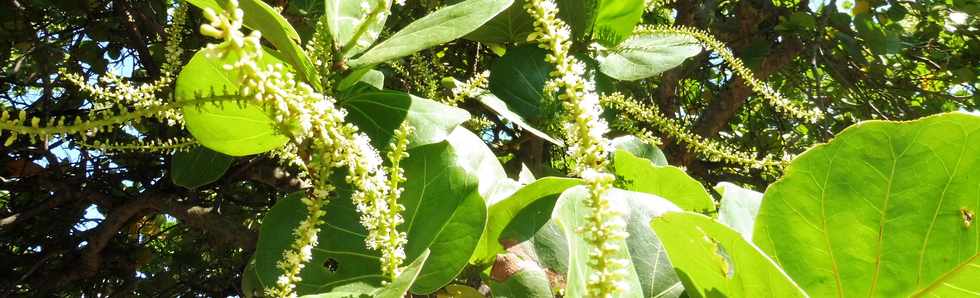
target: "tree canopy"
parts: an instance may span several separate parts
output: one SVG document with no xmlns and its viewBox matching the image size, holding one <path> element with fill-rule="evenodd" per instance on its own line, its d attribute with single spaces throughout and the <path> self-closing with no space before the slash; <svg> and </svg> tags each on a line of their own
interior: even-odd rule
<svg viewBox="0 0 980 298">
<path fill-rule="evenodd" d="M 198 33 L 201 25 L 213 22 L 201 7 L 226 1 L 104 0 L 77 1 L 7 0 L 0 12 L 0 122 L 16 118 L 35 128 L 93 124 L 99 115 L 153 114 L 114 128 L 98 123 L 72 134 L 48 133 L 45 139 L 0 126 L 0 267 L 0 296 L 251 296 L 250 286 L 276 280 L 260 268 L 277 268 L 276 260 L 291 242 L 269 243 L 270 234 L 287 237 L 308 213 L 298 192 L 316 193 L 310 181 L 338 186 L 333 197 L 357 197 L 358 182 L 344 176 L 358 171 L 355 166 L 312 174 L 292 160 L 330 158 L 303 150 L 321 145 L 314 137 L 293 146 L 297 157 L 269 149 L 300 138 L 261 109 L 238 102 L 195 106 L 185 102 L 232 95 L 244 82 L 223 81 L 245 71 L 225 68 L 202 50 L 222 40 Z M 608 164 L 616 169 L 615 199 L 637 210 L 701 210 L 725 223 L 726 201 L 716 210 L 716 197 L 729 197 L 731 188 L 711 188 L 724 181 L 761 192 L 774 185 L 773 201 L 782 200 L 795 184 L 773 182 L 819 166 L 788 163 L 806 151 L 810 160 L 834 147 L 808 148 L 840 138 L 874 143 L 845 128 L 866 120 L 911 120 L 948 112 L 978 112 L 980 102 L 980 2 L 969 0 L 923 1 L 657 1 L 564 1 L 557 1 L 558 18 L 571 27 L 569 54 L 588 67 L 586 80 L 593 84 L 614 144 Z M 554 94 L 577 88 L 568 82 L 548 90 L 560 58 L 537 44 L 544 44 L 524 1 L 394 1 L 376 25 L 326 27 L 363 8 L 328 0 L 242 0 L 245 27 L 262 32 L 260 68 L 282 62 L 290 75 L 282 81 L 308 83 L 309 96 L 331 97 L 379 153 L 378 167 L 404 169 L 401 198 L 408 227 L 407 239 L 427 239 L 432 245 L 407 244 L 404 272 L 415 274 L 398 294 L 461 291 L 452 285 L 500 290 L 515 285 L 487 281 L 492 272 L 478 265 L 499 260 L 497 243 L 481 243 L 480 232 L 529 240 L 545 223 L 532 223 L 524 230 L 507 226 L 510 221 L 537 211 L 574 223 L 588 208 L 575 198 L 589 196 L 583 182 L 562 177 L 583 177 L 581 161 L 567 151 L 572 144 L 560 121 L 570 112 Z M 682 230 L 700 227 L 721 239 L 741 239 L 739 233 L 718 230 L 701 215 L 669 215 L 662 221 L 636 210 L 621 224 L 632 235 L 660 235 L 665 247 L 646 252 L 636 238 L 619 239 L 625 257 L 671 252 Z M 794 275 L 794 264 L 778 260 L 780 244 L 757 244 L 761 250 L 730 250 L 754 262 L 733 264 L 733 268 L 764 266 L 773 276 L 794 278 L 772 286 L 792 294 L 819 288 Z M 354 251 L 338 235 L 364 232 L 350 199 L 327 201 L 319 241 L 330 249 Z M 354 263 L 313 253 L 311 266 L 331 272 L 357 266 L 378 267 L 377 261 Z M 449 238 L 473 233 L 472 255 L 450 257 Z M 764 206 L 759 221 L 778 222 L 786 208 Z M 441 272 L 418 266 L 426 262 L 461 263 L 455 272 Z M 634 290 L 644 297 L 659 286 L 636 282 Z M 431 232 L 421 220 L 461 230 Z M 555 279 L 551 267 L 523 278 Z M 976 209 L 958 209 L 969 230 Z M 524 203 L 506 202 L 520 196 L 551 199 Z M 574 238 L 576 232 L 557 226 L 550 232 Z M 670 255 L 677 268 L 698 264 Z M 469 231 L 465 216 L 486 221 Z M 557 266 L 570 271 L 585 270 L 567 262 Z M 920 271 L 938 270 L 934 263 L 919 264 Z M 756 223 L 755 232 L 780 229 Z M 484 184 L 488 176 L 508 183 Z M 978 178 L 960 173 L 949 180 Z M 161 110 L 184 102 L 178 110 Z"/>
</svg>

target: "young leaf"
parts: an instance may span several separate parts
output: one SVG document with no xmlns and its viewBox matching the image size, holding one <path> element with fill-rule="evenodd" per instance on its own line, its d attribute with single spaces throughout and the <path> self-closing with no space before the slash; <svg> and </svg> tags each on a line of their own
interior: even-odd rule
<svg viewBox="0 0 980 298">
<path fill-rule="evenodd" d="M 195 189 L 201 186 L 209 184 L 221 178 L 233 162 L 234 158 L 203 147 L 195 147 L 189 151 L 185 151 L 174 154 L 171 166 L 171 176 L 174 184 L 190 189 Z"/>
<path fill-rule="evenodd" d="M 715 186 L 715 190 L 722 195 L 718 216 L 718 221 L 741 234 L 746 239 L 751 241 L 755 220 L 759 210 L 762 200 L 763 194 L 758 192 L 743 188 L 728 182 L 721 182 Z"/>
<path fill-rule="evenodd" d="M 316 89 L 322 90 L 318 74 L 314 66 L 301 47 L 299 35 L 289 22 L 272 7 L 260 0 L 239 0 L 239 7 L 244 13 L 243 23 L 247 27 L 261 32 L 263 38 L 269 41 L 278 51 L 281 55 L 293 68 L 298 70 L 299 76 Z M 223 0 L 188 0 L 188 2 L 202 9 L 210 8 L 218 12 L 224 11 L 222 7 L 218 2 Z"/>
<path fill-rule="evenodd" d="M 679 168 L 671 166 L 657 166 L 646 159 L 637 157 L 624 150 L 616 150 L 614 162 L 617 176 L 622 179 L 625 189 L 652 194 L 669 200 L 684 210 L 693 211 L 711 211 L 715 209 L 714 201 L 701 184 L 689 176 Z"/>
<path fill-rule="evenodd" d="M 617 80 L 630 81 L 648 78 L 680 65 L 684 60 L 700 53 L 701 47 L 693 37 L 677 34 L 653 33 L 640 31 L 610 50 L 601 52 L 597 59 L 601 72 Z"/>
<path fill-rule="evenodd" d="M 366 0 L 362 1 L 342 0 L 325 0 L 324 3 L 326 24 L 331 37 L 333 38 L 334 48 L 338 50 L 346 47 L 351 49 L 345 54 L 345 58 L 361 53 L 375 42 L 384 26 L 387 18 L 387 14 L 375 14 L 371 20 L 367 20 L 365 15 L 370 15 L 370 10 L 376 9 L 380 7 L 391 7 L 391 0 Z M 355 34 L 362 26 L 366 26 L 357 41 L 352 40 Z M 367 3 L 369 8 L 367 13 L 362 7 L 362 3 Z M 366 20 L 371 22 L 365 24 Z"/>
<path fill-rule="evenodd" d="M 663 244 L 678 275 L 681 279 L 688 295 L 694 297 L 808 297 L 805 293 L 771 260 L 757 248 L 745 240 L 741 235 L 701 214 L 685 212 L 670 212 L 653 220 L 651 225 Z"/>
<path fill-rule="evenodd" d="M 454 129 L 458 125 L 469 118 L 469 114 L 464 110 L 453 107 L 427 99 L 416 97 L 407 93 L 396 91 L 372 91 L 355 94 L 351 97 L 342 99 L 339 104 L 349 111 L 347 120 L 355 124 L 371 137 L 372 143 L 376 148 L 385 148 L 392 138 L 394 131 L 400 127 L 402 123 L 407 121 L 415 130 L 410 136 L 409 148 L 440 142 L 445 139 Z"/>
<path fill-rule="evenodd" d="M 962 270 L 980 251 L 980 233 L 971 215 L 980 209 L 980 150 L 980 117 L 962 113 L 948 113 L 907 122 L 867 121 L 844 130 L 829 143 L 812 148 L 795 159 L 785 172 L 785 176 L 769 187 L 764 196 L 755 227 L 754 241 L 769 254 L 810 294 L 819 297 L 845 297 L 854 296 L 895 297 L 908 296 L 934 285 L 945 285 L 967 289 L 975 286 L 980 277 L 977 270 Z"/>
<path fill-rule="evenodd" d="M 514 0 L 467 0 L 438 10 L 410 24 L 384 41 L 378 44 L 359 57 L 350 61 L 349 66 L 356 68 L 381 63 L 393 59 L 403 57 L 424 49 L 460 38 L 478 28 L 512 4 Z"/>
<path fill-rule="evenodd" d="M 176 84 L 175 93 L 178 101 L 187 101 L 218 96 L 228 97 L 229 101 L 225 102 L 185 106 L 182 110 L 187 129 L 202 145 L 218 152 L 233 156 L 241 156 L 262 153 L 284 145 L 289 139 L 275 132 L 272 119 L 257 105 L 249 104 L 249 99 L 237 97 L 240 87 L 238 70 L 226 71 L 222 65 L 234 62 L 238 58 L 230 55 L 224 59 L 208 58 L 202 50 L 197 52 L 179 74 Z M 272 55 L 267 52 L 259 63 L 263 65 L 281 62 Z M 246 102 L 243 104 L 236 103 L 235 99 Z"/>
</svg>

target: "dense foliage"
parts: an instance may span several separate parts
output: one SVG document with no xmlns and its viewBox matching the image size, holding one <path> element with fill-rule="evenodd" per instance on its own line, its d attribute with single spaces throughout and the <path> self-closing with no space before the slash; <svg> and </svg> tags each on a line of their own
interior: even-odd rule
<svg viewBox="0 0 980 298">
<path fill-rule="evenodd" d="M 9 0 L 0 15 L 0 219 L 0 281 L 0 296 L 267 296 L 356 297 L 360 296 L 543 297 L 971 296 L 980 294 L 980 226 L 974 222 L 980 201 L 980 21 L 977 1 L 889 1 L 425 0 L 295 0 L 73 1 Z"/>
</svg>

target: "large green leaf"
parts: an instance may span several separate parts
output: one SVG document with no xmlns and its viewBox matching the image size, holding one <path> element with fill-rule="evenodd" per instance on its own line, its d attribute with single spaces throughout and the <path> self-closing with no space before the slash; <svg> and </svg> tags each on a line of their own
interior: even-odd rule
<svg viewBox="0 0 980 298">
<path fill-rule="evenodd" d="M 400 91 L 370 91 L 356 94 L 350 97 L 341 100 L 340 105 L 349 111 L 347 120 L 355 124 L 371 137 L 372 143 L 376 148 L 387 148 L 395 130 L 399 128 L 404 121 L 415 129 L 410 138 L 409 148 L 435 143 L 442 141 L 453 131 L 456 126 L 469 118 L 469 114 L 464 110 L 427 99 L 421 98 Z"/>
<path fill-rule="evenodd" d="M 545 82 L 549 79 L 553 66 L 545 61 L 546 51 L 533 45 L 528 45 L 511 49 L 491 67 L 491 73 L 489 79 L 489 87 L 490 91 L 504 101 L 509 109 L 527 120 L 534 121 L 541 118 L 541 107 L 543 100 L 543 91 Z"/>
<path fill-rule="evenodd" d="M 617 177 L 620 178 L 625 189 L 652 194 L 669 200 L 684 210 L 695 211 L 711 211 L 715 209 L 714 201 L 701 184 L 686 174 L 682 169 L 671 166 L 658 166 L 646 159 L 638 157 L 624 150 L 616 150 L 614 161 Z"/>
<path fill-rule="evenodd" d="M 322 89 L 320 83 L 318 74 L 310 59 L 306 55 L 299 43 L 300 39 L 299 35 L 289 22 L 272 7 L 260 0 L 239 0 L 239 7 L 244 13 L 243 22 L 246 27 L 260 31 L 263 38 L 269 41 L 278 51 L 285 60 L 296 69 L 300 70 L 298 75 L 318 90 Z M 188 2 L 200 8 L 210 8 L 219 13 L 224 10 L 217 0 L 188 0 Z"/>
<path fill-rule="evenodd" d="M 433 251 L 433 257 L 426 265 L 421 276 L 411 290 L 415 293 L 424 294 L 434 292 L 454 279 L 467 264 L 483 233 L 487 217 L 487 210 L 481 195 L 482 186 L 492 183 L 494 178 L 505 177 L 501 166 L 499 173 L 489 173 L 486 156 L 494 157 L 480 139 L 463 128 L 458 128 L 446 142 L 420 147 L 410 151 L 410 157 L 403 162 L 407 180 L 401 199 L 406 208 L 404 225 L 409 241 L 406 247 L 406 253 L 410 257 L 427 247 Z"/>
<path fill-rule="evenodd" d="M 209 184 L 221 178 L 233 162 L 234 158 L 203 147 L 196 147 L 188 151 L 179 152 L 174 155 L 171 166 L 171 176 L 174 184 L 190 189 L 195 189 L 201 186 Z"/>
<path fill-rule="evenodd" d="M 639 31 L 617 46 L 607 51 L 602 51 L 597 58 L 601 72 L 611 77 L 619 80 L 630 81 L 648 78 L 680 65 L 686 59 L 700 53 L 701 48 L 696 39 L 687 35 Z"/>
<path fill-rule="evenodd" d="M 620 294 L 621 297 L 636 297 L 673 296 L 679 295 L 678 279 L 671 270 L 660 242 L 649 227 L 649 221 L 654 217 L 668 211 L 681 211 L 678 207 L 666 200 L 652 195 L 615 189 L 610 189 L 605 195 L 611 207 L 623 214 L 627 226 L 628 238 L 611 244 L 619 246 L 619 250 L 616 254 L 619 258 L 630 260 L 625 268 L 624 282 L 626 286 Z M 568 247 L 568 263 L 566 297 L 581 297 L 585 295 L 585 285 L 591 273 L 588 264 L 589 246 L 581 237 L 578 228 L 584 226 L 589 210 L 584 204 L 589 194 L 585 186 L 576 186 L 565 191 L 555 204 L 553 216 L 555 223 L 563 233 Z"/>
<path fill-rule="evenodd" d="M 341 188 L 336 198 L 323 208 L 327 211 L 319 235 L 319 244 L 313 249 L 313 258 L 301 272 L 302 282 L 296 287 L 299 295 L 333 292 L 369 292 L 380 287 L 382 278 L 378 253 L 365 249 L 364 242 L 366 232 L 358 220 L 358 214 L 349 198 L 349 189 Z M 300 200 L 306 193 L 298 192 L 286 198 L 280 199 L 263 219 L 255 254 L 255 270 L 260 284 L 267 286 L 275 285 L 277 279 L 281 272 L 276 265 L 294 239 L 292 232 L 307 215 L 305 207 Z"/>
<path fill-rule="evenodd" d="M 197 52 L 183 69 L 177 79 L 175 93 L 178 101 L 186 101 L 219 95 L 246 102 L 241 104 L 234 102 L 222 102 L 188 106 L 182 107 L 183 117 L 187 128 L 199 143 L 213 150 L 232 156 L 240 156 L 261 153 L 280 147 L 288 141 L 286 137 L 275 133 L 273 122 L 265 112 L 257 106 L 247 102 L 251 99 L 236 98 L 239 88 L 239 70 L 226 71 L 222 65 L 233 63 L 237 58 L 230 54 L 224 59 L 208 57 L 202 49 Z M 264 65 L 281 62 L 272 55 L 267 52 L 259 63 Z"/>
<path fill-rule="evenodd" d="M 755 191 L 743 188 L 728 182 L 721 182 L 715 186 L 715 190 L 722 195 L 718 215 L 718 221 L 723 224 L 742 234 L 745 239 L 751 240 L 756 217 L 758 213 L 762 200 L 763 194 Z"/>
<path fill-rule="evenodd" d="M 964 214 L 980 210 L 980 123 L 980 117 L 961 113 L 950 113 L 907 122 L 867 121 L 845 129 L 829 143 L 812 148 L 795 159 L 785 172 L 785 176 L 769 187 L 765 194 L 755 227 L 754 241 L 771 256 L 810 294 L 818 297 L 845 296 L 902 297 L 932 286 L 967 289 L 976 286 L 978 270 L 964 271 L 980 251 L 980 233 L 976 224 L 966 225 Z"/>
<path fill-rule="evenodd" d="M 405 56 L 427 48 L 457 39 L 477 29 L 512 4 L 514 0 L 468 0 L 438 10 L 406 26 L 386 40 L 381 42 L 356 59 L 351 61 L 350 65 L 355 68 L 380 63 Z"/>
<path fill-rule="evenodd" d="M 635 26 L 641 21 L 645 7 L 645 0 L 600 0 L 593 31 L 593 35 L 594 39 L 607 46 L 614 46 L 631 35 Z"/>
<path fill-rule="evenodd" d="M 387 18 L 387 14 L 376 15 L 370 23 L 365 24 L 365 18 L 366 14 L 384 4 L 386 8 L 391 6 L 391 0 L 367 0 L 361 1 L 339 0 L 324 0 L 326 26 L 334 43 L 333 48 L 340 50 L 345 47 L 350 47 L 344 58 L 361 53 L 376 41 L 382 30 Z M 353 41 L 354 35 L 363 26 L 367 26 L 357 41 Z M 361 3 L 366 3 L 369 7 L 366 13 Z"/>
<path fill-rule="evenodd" d="M 463 128 L 459 128 L 444 141 L 409 149 L 409 157 L 401 162 L 407 179 L 400 201 L 407 208 L 403 213 L 406 222 L 398 227 L 408 235 L 406 250 L 407 260 L 414 260 L 428 249 L 432 251 L 412 288 L 412 292 L 425 294 L 433 292 L 452 281 L 466 265 L 484 231 L 487 215 L 486 207 L 481 195 L 481 186 L 491 184 L 496 175 L 504 176 L 502 167 L 497 163 L 495 168 L 487 162 L 488 158 L 496 160 L 489 149 L 473 134 Z M 300 294 L 320 293 L 325 291 L 360 293 L 371 291 L 382 284 L 378 252 L 368 250 L 363 246 L 366 232 L 359 222 L 359 216 L 350 200 L 348 186 L 339 184 L 337 196 L 323 209 L 327 211 L 322 227 L 319 244 L 314 250 L 313 260 L 301 272 L 302 281 L 297 289 Z M 305 209 L 296 196 L 279 201 L 264 218 L 256 254 L 256 271 L 264 284 L 273 284 L 280 273 L 275 264 L 292 241 L 291 232 L 306 215 Z M 343 177 L 336 177 L 334 181 L 343 181 Z"/>
<path fill-rule="evenodd" d="M 516 0 L 512 5 L 485 24 L 476 30 L 465 36 L 466 39 L 488 43 L 497 43 L 501 44 L 510 43 L 519 43 L 526 42 L 527 37 L 534 29 L 532 19 L 525 9 L 526 0 Z"/>
<path fill-rule="evenodd" d="M 671 262 L 684 284 L 687 295 L 694 297 L 803 297 L 807 296 L 777 265 L 757 248 L 743 238 L 740 234 L 701 214 L 682 212 L 670 212 L 653 220 L 651 225 L 667 250 Z"/>
<path fill-rule="evenodd" d="M 486 229 L 476 251 L 472 257 L 472 262 L 479 263 L 491 262 L 496 254 L 505 250 L 500 241 L 508 241 L 508 239 L 499 239 L 506 227 L 513 222 L 531 223 L 531 226 L 539 227 L 549 219 L 539 214 L 535 214 L 536 208 L 527 208 L 541 200 L 549 200 L 553 202 L 566 189 L 582 183 L 577 179 L 552 177 L 545 177 L 523 187 L 505 199 L 499 201 L 490 206 L 488 213 L 489 217 Z M 509 242 L 515 242 L 522 239 L 510 239 Z M 550 210 L 545 212 L 550 215 Z M 535 219 L 539 222 L 534 224 Z"/>
</svg>

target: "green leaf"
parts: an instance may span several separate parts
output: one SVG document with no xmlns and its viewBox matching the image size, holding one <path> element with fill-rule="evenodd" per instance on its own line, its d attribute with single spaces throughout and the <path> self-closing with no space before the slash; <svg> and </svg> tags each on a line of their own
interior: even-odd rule
<svg viewBox="0 0 980 298">
<path fill-rule="evenodd" d="M 622 41 L 631 35 L 635 26 L 641 21 L 645 7 L 645 0 L 600 0 L 594 27 L 594 39 L 607 46 L 614 46 Z"/>
<path fill-rule="evenodd" d="M 676 296 L 677 278 L 672 271 L 660 243 L 649 227 L 649 221 L 654 217 L 668 211 L 681 211 L 678 207 L 666 200 L 655 196 L 611 188 L 605 195 L 611 208 L 620 211 L 627 223 L 627 231 L 630 235 L 627 239 L 612 243 L 620 248 L 616 254 L 619 258 L 630 260 L 624 270 L 626 274 L 624 281 L 628 287 L 620 293 L 620 297 L 651 297 L 661 295 Z M 584 227 L 589 210 L 583 203 L 589 195 L 584 185 L 567 189 L 559 198 L 552 215 L 557 225 L 563 233 L 568 245 L 568 264 L 566 297 L 581 297 L 585 295 L 585 285 L 591 273 L 587 264 L 589 252 L 589 247 L 578 231 L 579 227 Z"/>
<path fill-rule="evenodd" d="M 632 135 L 628 135 L 615 138 L 611 141 L 615 149 L 626 151 L 637 157 L 641 157 L 650 160 L 655 166 L 665 166 L 669 164 L 663 152 L 655 146 L 646 143 Z"/>
<path fill-rule="evenodd" d="M 532 222 L 531 227 L 537 217 L 539 222 L 534 229 L 538 229 L 547 219 L 547 215 L 542 221 L 540 214 L 534 214 L 533 209 L 528 207 L 542 200 L 549 200 L 553 203 L 564 190 L 573 186 L 581 184 L 581 180 L 568 178 L 545 177 L 523 187 L 505 199 L 495 203 L 489 207 L 487 228 L 470 262 L 483 263 L 492 262 L 495 255 L 505 250 L 501 243 L 500 237 L 506 227 L 513 222 L 522 222 L 524 226 L 529 226 L 525 223 Z"/>
<path fill-rule="evenodd" d="M 512 4 L 514 0 L 468 0 L 438 10 L 416 21 L 411 23 L 388 39 L 378 44 L 356 59 L 350 61 L 350 66 L 356 68 L 380 63 L 412 54 L 421 50 L 457 39 L 475 30 Z"/>
<path fill-rule="evenodd" d="M 469 118 L 469 114 L 464 110 L 453 107 L 427 99 L 421 98 L 400 91 L 370 91 L 356 94 L 348 98 L 341 99 L 340 105 L 348 111 L 347 120 L 357 125 L 360 129 L 371 137 L 372 144 L 377 148 L 386 148 L 391 141 L 394 131 L 400 127 L 402 123 L 406 122 L 415 129 L 410 138 L 409 148 L 440 142 L 445 139 L 454 129 L 458 125 Z"/>
<path fill-rule="evenodd" d="M 430 255 L 430 251 L 426 250 L 410 264 L 402 269 L 402 273 L 398 275 L 395 279 L 383 287 L 369 291 L 355 292 L 334 292 L 301 296 L 305 298 L 352 297 L 359 297 L 399 298 L 404 297 L 407 292 L 418 276 L 423 265 Z"/>
<path fill-rule="evenodd" d="M 251 29 L 260 31 L 263 38 L 269 41 L 278 51 L 285 60 L 297 70 L 302 79 L 318 90 L 322 90 L 317 72 L 312 62 L 299 44 L 300 40 L 299 35 L 289 22 L 272 7 L 260 0 L 239 0 L 239 7 L 244 13 L 243 22 L 245 26 Z M 202 9 L 210 8 L 219 13 L 224 10 L 217 0 L 188 0 L 188 2 Z"/>
<path fill-rule="evenodd" d="M 680 65 L 684 60 L 700 53 L 701 48 L 696 39 L 690 36 L 678 34 L 645 32 L 641 31 L 635 34 L 614 48 L 601 52 L 597 58 L 601 72 L 617 80 L 630 81 L 648 78 Z"/>
<path fill-rule="evenodd" d="M 410 149 L 410 157 L 402 162 L 408 179 L 402 197 L 402 202 L 406 209 L 404 213 L 405 222 L 404 227 L 408 234 L 407 255 L 411 257 L 427 247 L 433 251 L 433 256 L 423 269 L 422 275 L 412 288 L 413 293 L 422 294 L 432 293 L 451 281 L 460 273 L 475 250 L 484 230 L 487 218 L 487 210 L 481 195 L 483 187 L 499 177 L 505 177 L 502 167 L 497 163 L 500 173 L 495 173 L 486 166 L 487 155 L 497 161 L 480 139 L 463 128 L 458 128 L 446 142 Z"/>
<path fill-rule="evenodd" d="M 171 166 L 171 176 L 174 184 L 190 189 L 194 189 L 211 183 L 222 177 L 234 160 L 234 158 L 203 147 L 196 147 L 188 151 L 179 152 L 174 155 Z"/>
<path fill-rule="evenodd" d="M 762 200 L 763 194 L 755 191 L 743 188 L 728 182 L 721 182 L 715 186 L 715 190 L 722 195 L 718 216 L 718 221 L 738 232 L 746 239 L 751 240 L 756 217 L 758 213 Z"/>
<path fill-rule="evenodd" d="M 693 211 L 711 211 L 715 209 L 714 201 L 701 184 L 686 174 L 682 169 L 671 166 L 657 166 L 647 159 L 637 157 L 624 150 L 616 150 L 614 161 L 617 177 L 621 178 L 625 189 L 652 194 L 669 200 L 684 210 Z"/>
<path fill-rule="evenodd" d="M 549 75 L 554 67 L 545 61 L 546 51 L 534 45 L 528 45 L 511 49 L 491 67 L 491 73 L 489 79 L 489 90 L 506 103 L 508 108 L 525 119 L 535 121 L 542 118 L 541 106 L 544 96 L 542 92 L 545 82 L 549 79 Z"/>
<path fill-rule="evenodd" d="M 485 24 L 476 30 L 465 36 L 464 38 L 478 42 L 502 44 L 509 43 L 521 43 L 525 42 L 528 35 L 534 31 L 533 23 L 531 17 L 527 12 L 524 6 L 527 0 L 516 0 L 512 5 Z"/>
<path fill-rule="evenodd" d="M 430 250 L 425 250 L 422 254 L 417 257 L 411 264 L 404 268 L 402 268 L 403 271 L 389 284 L 373 293 L 372 297 L 389 298 L 397 298 L 404 297 L 419 275 L 423 266 L 430 256 Z"/>
<path fill-rule="evenodd" d="M 956 297 L 975 296 L 980 295 L 980 286 L 976 281 L 978 276 L 980 276 L 980 253 L 974 255 L 971 259 L 959 265 L 916 293 L 911 297 Z"/>
<path fill-rule="evenodd" d="M 369 0 L 361 1 L 339 0 L 324 0 L 326 26 L 333 40 L 333 47 L 338 50 L 347 47 L 351 48 L 344 56 L 344 59 L 360 53 L 365 50 L 376 41 L 384 26 L 387 18 L 387 14 L 382 14 L 375 16 L 370 24 L 364 25 L 366 12 L 362 7 L 362 3 L 367 3 L 370 7 L 369 12 L 383 4 L 386 8 L 391 6 L 391 0 Z M 361 26 L 367 26 L 356 42 L 352 40 L 355 34 Z"/>
<path fill-rule="evenodd" d="M 180 73 L 177 79 L 175 93 L 178 101 L 187 101 L 206 97 L 225 96 L 232 100 L 238 100 L 246 103 L 242 104 L 232 101 L 186 106 L 182 108 L 183 116 L 187 129 L 202 145 L 218 152 L 233 156 L 241 156 L 262 153 L 280 147 L 288 141 L 286 137 L 276 133 L 273 127 L 274 123 L 263 110 L 246 99 L 235 96 L 240 88 L 238 70 L 226 71 L 222 66 L 238 59 L 230 54 L 224 59 L 208 58 L 202 49 L 196 53 Z M 267 52 L 259 62 L 260 66 L 281 62 L 272 55 Z"/>
<path fill-rule="evenodd" d="M 653 220 L 651 225 L 662 242 L 678 275 L 681 279 L 688 295 L 694 297 L 808 297 L 805 293 L 771 260 L 757 248 L 743 238 L 740 234 L 701 214 L 685 212 L 670 212 Z"/>
<path fill-rule="evenodd" d="M 829 143 L 812 148 L 795 159 L 785 171 L 785 176 L 768 187 L 755 226 L 754 241 L 777 261 L 807 292 L 816 297 L 845 296 L 898 297 L 907 296 L 938 283 L 947 283 L 954 288 L 975 288 L 979 276 L 976 271 L 962 271 L 963 278 L 943 280 L 980 252 L 980 235 L 977 224 L 967 224 L 965 213 L 980 211 L 980 144 L 980 117 L 962 113 L 949 113 L 907 122 L 868 121 L 852 126 L 839 134 Z"/>
</svg>

